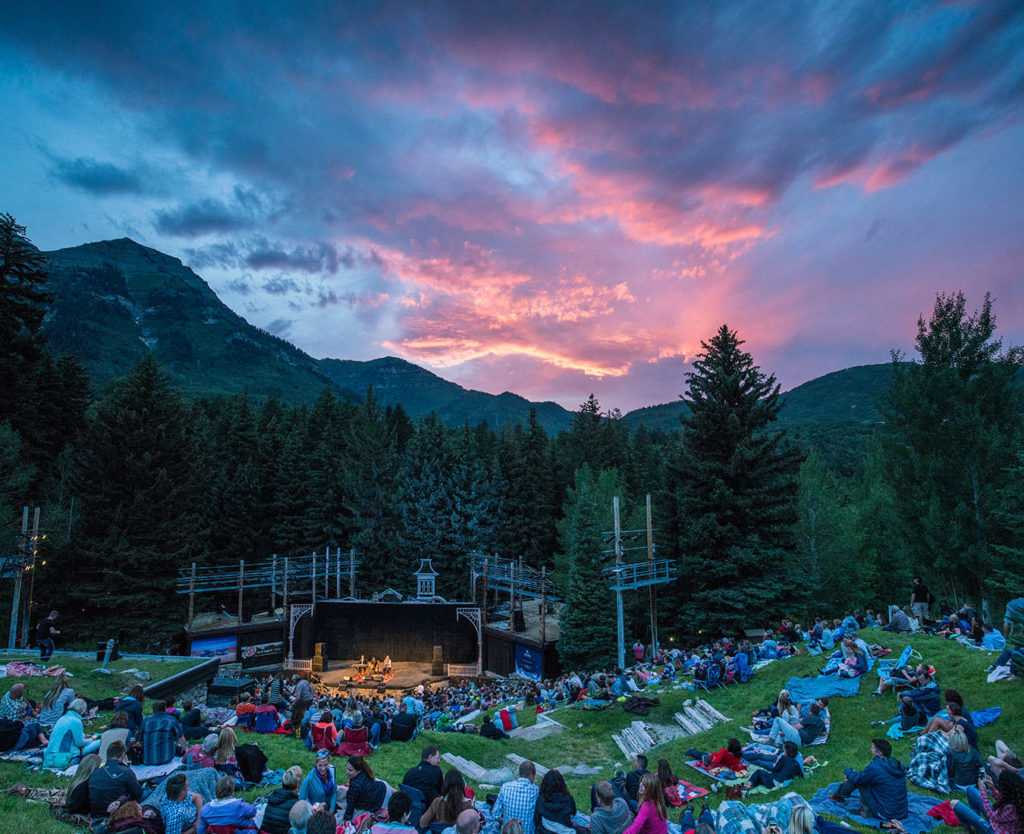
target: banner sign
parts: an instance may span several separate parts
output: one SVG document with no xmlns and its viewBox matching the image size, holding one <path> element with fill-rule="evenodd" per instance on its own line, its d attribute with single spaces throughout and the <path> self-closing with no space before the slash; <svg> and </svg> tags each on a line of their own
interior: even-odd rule
<svg viewBox="0 0 1024 834">
<path fill-rule="evenodd" d="M 273 642 L 243 646 L 241 650 L 242 669 L 279 665 L 283 657 L 283 641 Z"/>
<path fill-rule="evenodd" d="M 516 674 L 529 680 L 540 681 L 543 676 L 543 662 L 542 653 L 536 649 L 532 649 L 520 644 L 515 644 L 515 668 Z"/>
</svg>

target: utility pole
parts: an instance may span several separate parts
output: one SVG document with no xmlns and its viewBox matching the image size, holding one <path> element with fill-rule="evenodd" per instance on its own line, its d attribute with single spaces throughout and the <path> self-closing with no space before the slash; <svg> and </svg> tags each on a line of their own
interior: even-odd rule
<svg viewBox="0 0 1024 834">
<path fill-rule="evenodd" d="M 617 629 L 617 652 L 618 664 L 619 668 L 625 668 L 624 619 L 623 599 L 621 585 L 621 574 L 617 574 L 618 584 L 616 593 Z M 613 497 L 615 561 L 617 567 L 622 565 L 623 558 L 621 542 L 620 511 L 618 495 Z"/>
<path fill-rule="evenodd" d="M 652 658 L 657 655 L 658 643 L 656 597 L 655 584 L 649 585 L 650 601 L 651 631 Z M 647 548 L 648 562 L 653 565 L 654 557 L 653 529 L 652 524 L 652 505 L 650 492 L 646 496 L 646 514 Z"/>
<path fill-rule="evenodd" d="M 40 507 L 34 509 L 32 530 L 26 544 L 25 562 L 31 564 L 27 570 L 31 571 L 29 578 L 29 593 L 23 601 L 22 646 L 27 648 L 29 644 L 29 634 L 30 622 L 34 600 L 34 580 L 39 538 Z"/>
</svg>

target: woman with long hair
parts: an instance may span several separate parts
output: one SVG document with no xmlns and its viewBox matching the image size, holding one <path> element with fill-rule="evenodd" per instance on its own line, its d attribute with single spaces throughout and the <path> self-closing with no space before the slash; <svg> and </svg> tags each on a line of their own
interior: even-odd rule
<svg viewBox="0 0 1024 834">
<path fill-rule="evenodd" d="M 1009 771 L 1003 771 L 998 778 L 998 788 L 987 778 L 980 780 L 977 787 L 969 787 L 966 792 L 968 803 L 952 799 L 953 810 L 962 825 L 978 834 L 1020 834 L 1024 820 L 1024 779 Z"/>
<path fill-rule="evenodd" d="M 66 674 L 61 674 L 57 678 L 53 686 L 43 699 L 41 712 L 38 719 L 40 724 L 48 728 L 53 726 L 64 714 L 67 708 L 75 698 L 75 691 L 70 685 Z"/>
<path fill-rule="evenodd" d="M 626 828 L 623 834 L 668 834 L 667 812 L 663 791 L 657 774 L 651 773 L 645 773 L 641 778 L 638 794 L 638 806 L 636 818 L 632 824 Z"/>
<path fill-rule="evenodd" d="M 363 812 L 375 812 L 382 808 L 386 794 L 386 784 L 376 780 L 372 769 L 364 757 L 352 756 L 346 761 L 346 774 L 349 780 L 349 787 L 346 804 L 345 820 L 350 821 L 357 810 Z"/>
<path fill-rule="evenodd" d="M 219 767 L 223 765 L 233 766 L 237 767 L 237 760 L 235 754 L 237 739 L 235 732 L 229 727 L 225 727 L 220 730 L 217 746 L 215 749 L 215 766 Z"/>
<path fill-rule="evenodd" d="M 539 833 L 546 834 L 575 834 L 573 823 L 576 807 L 573 797 L 569 793 L 564 778 L 559 771 L 552 769 L 545 774 L 541 783 L 535 807 L 535 824 Z"/>
<path fill-rule="evenodd" d="M 128 727 L 129 720 L 127 712 L 118 709 L 113 715 L 109 724 L 100 737 L 99 755 L 102 761 L 106 761 L 106 752 L 109 745 L 115 741 L 121 741 L 127 748 L 130 735 Z"/>
<path fill-rule="evenodd" d="M 473 801 L 466 797 L 464 777 L 456 768 L 450 768 L 444 776 L 440 793 L 421 816 L 419 825 L 420 829 L 426 829 L 434 822 L 454 824 L 462 811 L 473 807 Z"/>
<path fill-rule="evenodd" d="M 102 763 L 100 757 L 94 753 L 83 756 L 77 767 L 73 778 L 66 794 L 65 809 L 70 813 L 90 815 L 90 806 L 88 790 L 88 784 L 90 776 Z"/>
</svg>

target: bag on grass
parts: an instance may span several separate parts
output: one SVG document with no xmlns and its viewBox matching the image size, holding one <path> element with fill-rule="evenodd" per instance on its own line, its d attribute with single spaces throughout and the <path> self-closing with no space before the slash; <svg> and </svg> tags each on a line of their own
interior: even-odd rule
<svg viewBox="0 0 1024 834">
<path fill-rule="evenodd" d="M 261 781 L 267 761 L 267 757 L 255 742 L 237 746 L 235 753 L 239 769 L 246 782 L 257 783 Z"/>
</svg>

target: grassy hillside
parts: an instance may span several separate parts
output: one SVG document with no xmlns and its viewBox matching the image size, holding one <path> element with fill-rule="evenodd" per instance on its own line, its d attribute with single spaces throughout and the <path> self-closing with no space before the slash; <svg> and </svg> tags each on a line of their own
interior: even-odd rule
<svg viewBox="0 0 1024 834">
<path fill-rule="evenodd" d="M 636 717 L 615 708 L 596 713 L 561 708 L 551 715 L 567 728 L 562 732 L 534 742 L 515 739 L 496 741 L 458 734 L 423 733 L 414 743 L 384 745 L 370 759 L 376 774 L 396 785 L 406 770 L 418 761 L 421 745 L 431 743 L 488 767 L 503 766 L 510 751 L 549 767 L 583 763 L 603 769 L 598 778 L 609 778 L 615 769 L 629 766 L 610 736 Z M 969 709 L 1000 705 L 1004 713 L 996 723 L 978 730 L 982 755 L 990 754 L 998 737 L 1018 751 L 1024 750 L 1024 690 L 1019 680 L 987 685 L 983 670 L 993 659 L 989 653 L 965 649 L 955 643 L 924 635 L 913 637 L 910 642 L 937 669 L 940 685 L 960 690 Z M 708 780 L 684 764 L 686 749 L 692 746 L 706 751 L 720 748 L 746 724 L 751 712 L 772 702 L 789 677 L 813 675 L 822 661 L 805 653 L 759 670 L 749 684 L 716 691 L 705 697 L 732 720 L 698 736 L 677 739 L 650 752 L 651 761 L 665 756 L 682 779 L 708 787 Z M 827 763 L 792 788 L 809 798 L 816 790 L 841 779 L 845 766 L 861 768 L 869 761 L 870 739 L 883 734 L 885 728 L 871 728 L 871 721 L 893 717 L 896 708 L 893 695 L 873 699 L 870 694 L 877 679 L 872 671 L 864 681 L 857 697 L 832 699 L 832 735 L 826 744 L 805 750 Z M 0 810 L 5 834 L 70 834 L 72 829 L 52 820 L 45 809 L 12 797 L 0 796 Z M 280 736 L 262 736 L 257 738 L 273 769 L 299 764 L 308 771 L 314 759 L 297 739 Z M 67 782 L 48 773 L 29 772 L 14 764 L 0 764 L 0 782 L 4 787 L 18 780 L 31 785 L 56 785 Z M 660 693 L 661 702 L 644 721 L 656 724 L 670 724 L 672 715 L 692 693 L 669 689 Z M 863 633 L 869 642 L 885 644 L 898 653 L 908 641 L 905 637 L 874 630 Z M 588 810 L 591 779 L 569 778 L 568 783 L 579 807 Z M 914 741 L 909 738 L 894 742 L 894 754 L 906 764 Z M 781 794 L 751 797 L 747 803 L 767 801 Z M 250 801 L 270 791 L 264 789 L 247 793 Z M 711 795 L 708 803 L 716 808 L 721 796 Z M 915 786 L 913 792 L 929 793 Z"/>
</svg>

